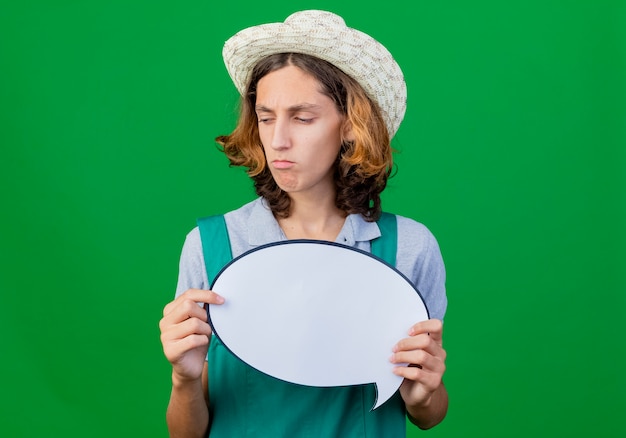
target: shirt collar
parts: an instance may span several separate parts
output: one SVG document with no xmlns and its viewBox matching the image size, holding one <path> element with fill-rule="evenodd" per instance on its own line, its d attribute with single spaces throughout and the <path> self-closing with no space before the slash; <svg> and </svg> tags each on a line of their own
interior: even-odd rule
<svg viewBox="0 0 626 438">
<path fill-rule="evenodd" d="M 278 241 L 286 240 L 285 236 L 264 199 L 257 199 L 248 218 L 248 238 L 250 246 L 258 246 Z M 355 246 L 356 242 L 369 241 L 381 236 L 378 226 L 375 222 L 366 222 L 360 214 L 351 214 L 347 218 L 340 232 L 337 237 L 336 242 L 349 246 Z"/>
</svg>

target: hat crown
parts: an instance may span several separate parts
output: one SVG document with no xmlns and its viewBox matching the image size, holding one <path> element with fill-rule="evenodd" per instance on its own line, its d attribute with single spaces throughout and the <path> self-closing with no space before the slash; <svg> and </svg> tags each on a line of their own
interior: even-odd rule
<svg viewBox="0 0 626 438">
<path fill-rule="evenodd" d="M 285 19 L 285 24 L 301 27 L 308 27 L 312 21 L 318 25 L 321 25 L 325 27 L 338 28 L 345 28 L 347 27 L 343 18 L 331 12 L 318 10 L 309 10 L 305 11 L 300 11 L 292 14 Z"/>
<path fill-rule="evenodd" d="M 271 23 L 255 26 L 242 30 L 226 41 L 223 50 L 223 56 L 228 71 L 239 92 L 243 95 L 252 71 L 257 62 L 270 55 L 280 53 L 300 53 L 310 55 L 331 63 L 358 82 L 370 98 L 377 104 L 381 111 L 390 136 L 394 136 L 404 116 L 406 108 L 406 86 L 401 69 L 389 51 L 380 43 L 367 34 L 347 26 L 343 18 L 333 13 L 319 10 L 307 10 L 293 13 L 283 23 Z"/>
</svg>

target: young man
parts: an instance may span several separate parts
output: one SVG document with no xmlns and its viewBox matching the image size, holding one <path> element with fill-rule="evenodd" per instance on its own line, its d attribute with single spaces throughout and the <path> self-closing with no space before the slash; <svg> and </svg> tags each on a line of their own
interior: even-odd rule
<svg viewBox="0 0 626 438">
<path fill-rule="evenodd" d="M 242 108 L 237 126 L 232 134 L 216 138 L 233 165 L 246 167 L 260 198 L 224 216 L 230 248 L 234 257 L 263 244 L 289 239 L 310 239 L 332 241 L 367 251 L 382 232 L 377 222 L 381 216 L 380 194 L 385 187 L 393 163 L 390 142 L 405 113 L 406 89 L 401 70 L 386 49 L 368 35 L 347 27 L 342 18 L 324 11 L 304 11 L 293 14 L 286 21 L 244 29 L 226 42 L 223 54 L 228 71 L 242 96 Z M 205 269 L 211 264 L 217 241 L 202 240 L 198 227 L 189 234 L 184 245 L 176 299 L 165 307 L 160 326 L 164 353 L 172 365 L 172 391 L 167 414 L 168 426 L 172 437 L 212 436 L 357 437 L 384 437 L 405 436 L 405 415 L 420 428 L 431 428 L 444 418 L 449 400 L 442 381 L 446 355 L 442 345 L 442 321 L 446 306 L 444 264 L 435 238 L 422 224 L 396 215 L 398 242 L 394 242 L 396 267 L 421 291 L 432 319 L 407 327 L 408 335 L 390 348 L 392 362 L 409 366 L 396 366 L 393 372 L 405 379 L 396 395 L 378 409 L 370 412 L 372 388 L 364 386 L 321 388 L 293 385 L 267 376 L 238 361 L 212 334 L 205 310 L 197 304 L 221 305 L 225 300 L 209 290 L 212 280 Z"/>
</svg>

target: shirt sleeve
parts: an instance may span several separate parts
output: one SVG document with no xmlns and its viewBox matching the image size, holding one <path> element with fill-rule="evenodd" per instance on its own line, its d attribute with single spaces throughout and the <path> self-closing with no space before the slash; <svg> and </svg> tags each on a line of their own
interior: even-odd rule
<svg viewBox="0 0 626 438">
<path fill-rule="evenodd" d="M 199 230 L 196 226 L 188 235 L 187 234 L 183 247 L 180 259 L 178 280 L 176 290 L 176 298 L 190 288 L 205 289 L 209 288 L 207 275 L 205 267 Z"/>
<path fill-rule="evenodd" d="M 443 320 L 447 307 L 447 300 L 445 284 L 446 278 L 445 268 L 439 245 L 433 234 L 423 225 L 410 219 L 398 215 L 398 234 L 397 269 L 411 280 L 424 300 L 429 312 L 430 317 Z"/>
</svg>

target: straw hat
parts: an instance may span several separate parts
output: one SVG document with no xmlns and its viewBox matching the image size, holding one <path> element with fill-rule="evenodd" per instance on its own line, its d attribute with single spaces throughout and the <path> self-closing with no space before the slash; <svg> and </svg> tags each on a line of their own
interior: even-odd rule
<svg viewBox="0 0 626 438">
<path fill-rule="evenodd" d="M 328 61 L 356 80 L 360 84 L 371 99 L 377 103 L 382 111 L 390 136 L 394 136 L 404 116 L 406 108 L 406 87 L 401 69 L 386 48 L 367 34 L 348 27 L 340 16 L 325 11 L 307 10 L 292 14 L 282 23 L 273 23 L 250 27 L 239 32 L 226 41 L 223 50 L 223 57 L 229 74 L 240 94 L 245 93 L 251 71 L 258 61 L 272 54 L 293 52 L 311 55 Z"/>
</svg>

